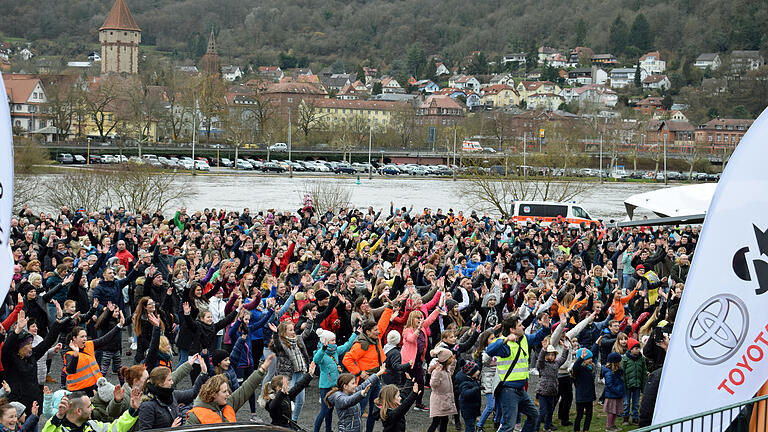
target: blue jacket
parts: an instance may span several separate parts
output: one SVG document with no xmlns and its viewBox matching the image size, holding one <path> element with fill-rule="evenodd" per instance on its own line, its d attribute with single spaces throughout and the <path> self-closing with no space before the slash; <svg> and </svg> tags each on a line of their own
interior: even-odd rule
<svg viewBox="0 0 768 432">
<path fill-rule="evenodd" d="M 486 353 L 490 356 L 503 357 L 501 358 L 509 357 L 511 354 L 510 350 L 503 337 L 500 337 L 486 348 Z M 533 362 L 532 355 L 530 351 L 533 346 L 541 343 L 545 336 L 547 336 L 550 332 L 550 328 L 543 327 L 534 334 L 525 334 L 529 350 L 528 354 L 529 358 L 528 360 L 529 365 Z M 523 388 L 528 380 L 524 379 L 525 380 L 507 381 L 503 384 L 507 387 Z"/>
<path fill-rule="evenodd" d="M 229 336 L 231 341 L 236 341 L 234 345 L 230 356 L 231 366 L 233 368 L 246 368 L 253 365 L 253 361 L 251 351 L 251 342 L 247 334 L 245 339 L 243 339 L 239 330 L 240 326 L 240 321 L 236 320 L 229 330 Z"/>
<path fill-rule="evenodd" d="M 625 394 L 625 387 L 623 379 L 623 370 L 619 369 L 615 372 L 612 371 L 605 366 L 602 366 L 601 374 L 605 379 L 605 399 L 623 399 Z"/>
<path fill-rule="evenodd" d="M 482 403 L 481 388 L 481 384 L 479 380 L 468 377 L 461 369 L 455 376 L 455 381 L 459 394 L 459 407 L 462 417 L 467 418 L 474 418 L 480 416 Z"/>
<path fill-rule="evenodd" d="M 612 318 L 613 319 L 614 315 L 610 314 L 604 321 L 600 322 L 591 323 L 579 333 L 578 338 L 579 345 L 582 347 L 592 347 L 600 336 L 603 329 L 605 329 Z M 594 350 L 593 352 L 595 355 L 596 353 Z"/>
<path fill-rule="evenodd" d="M 573 372 L 575 392 L 575 402 L 592 402 L 596 400 L 595 386 L 594 369 L 596 366 L 592 363 L 591 369 L 582 365 L 583 359 L 579 357 L 576 360 L 573 366 Z"/>
<path fill-rule="evenodd" d="M 272 332 L 267 325 L 271 321 L 276 327 L 279 323 L 279 318 L 283 316 L 288 311 L 294 300 L 294 296 L 290 295 L 283 305 L 279 310 L 277 314 L 273 314 L 268 320 L 259 327 L 253 326 L 249 326 L 249 338 L 252 340 L 258 340 L 262 339 L 268 342 L 272 339 Z M 251 310 L 251 322 L 256 323 L 260 321 L 264 312 L 257 309 Z M 265 304 L 265 298 L 261 302 Z"/>
<path fill-rule="evenodd" d="M 336 385 L 339 374 L 338 368 L 341 364 L 340 360 L 352 346 L 357 338 L 357 334 L 353 333 L 349 340 L 344 344 L 337 347 L 336 352 L 333 356 L 329 355 L 326 351 L 326 347 L 319 343 L 317 348 L 314 353 L 313 360 L 316 364 L 319 372 L 319 388 L 324 389 L 332 388 Z"/>
</svg>

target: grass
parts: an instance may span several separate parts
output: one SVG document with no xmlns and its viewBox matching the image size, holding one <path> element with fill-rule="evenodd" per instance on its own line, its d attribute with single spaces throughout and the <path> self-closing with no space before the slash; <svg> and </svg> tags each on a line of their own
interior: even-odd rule
<svg viewBox="0 0 768 432">
<path fill-rule="evenodd" d="M 603 410 L 603 406 L 596 401 L 593 405 L 593 414 L 589 432 L 606 432 L 606 415 Z M 622 432 L 626 432 L 634 430 L 638 428 L 637 425 L 633 424 L 622 426 L 623 418 L 618 417 L 616 423 Z M 558 432 L 570 432 L 573 430 L 573 426 L 561 426 L 559 421 L 555 418 L 553 420 L 553 424 L 557 429 Z M 495 432 L 494 424 L 490 420 L 486 422 L 483 430 L 486 432 Z M 461 429 L 455 429 L 452 420 L 449 424 L 449 430 L 453 430 L 457 432 L 464 432 L 463 426 Z M 571 409 L 569 416 L 569 420 L 573 421 L 576 415 L 575 409 Z M 538 408 L 538 404 L 535 399 L 534 401 Z M 543 430 L 543 424 L 540 429 Z"/>
</svg>

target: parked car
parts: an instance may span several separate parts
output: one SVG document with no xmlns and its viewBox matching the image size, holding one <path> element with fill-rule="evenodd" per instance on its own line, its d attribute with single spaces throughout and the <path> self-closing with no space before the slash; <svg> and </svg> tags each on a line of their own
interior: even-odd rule
<svg viewBox="0 0 768 432">
<path fill-rule="evenodd" d="M 106 164 L 112 164 L 117 162 L 117 161 L 114 156 L 110 155 L 102 155 L 101 158 L 101 163 Z"/>
<path fill-rule="evenodd" d="M 210 171 L 210 167 L 208 163 L 206 161 L 202 160 L 198 160 L 194 162 L 195 169 L 202 171 Z"/>
<path fill-rule="evenodd" d="M 226 158 L 221 158 L 220 161 L 221 166 L 228 167 L 232 167 L 233 163 L 230 159 Z"/>
<path fill-rule="evenodd" d="M 237 159 L 235 167 L 238 170 L 252 170 L 254 169 L 252 165 L 247 161 L 242 159 Z"/>
<path fill-rule="evenodd" d="M 84 156 L 80 155 L 74 155 L 73 157 L 74 159 L 74 163 L 79 164 L 84 164 L 86 163 L 86 159 Z"/>
<path fill-rule="evenodd" d="M 342 173 L 343 174 L 353 174 L 356 172 L 354 168 L 350 165 L 346 163 L 340 163 L 335 166 L 334 172 L 338 174 Z"/>
<path fill-rule="evenodd" d="M 184 169 L 188 170 L 192 170 L 194 166 L 194 162 L 190 159 L 181 159 L 179 162 L 180 166 Z"/>
<path fill-rule="evenodd" d="M 381 173 L 387 175 L 397 175 L 401 174 L 401 172 L 395 165 L 391 164 L 388 164 L 383 167 L 382 168 Z"/>
<path fill-rule="evenodd" d="M 427 174 L 427 170 L 425 167 L 418 165 L 414 165 L 408 168 L 408 175 L 426 176 Z"/>
<path fill-rule="evenodd" d="M 63 164 L 70 164 L 74 163 L 74 159 L 72 155 L 67 153 L 61 153 L 56 156 L 56 162 Z"/>
<path fill-rule="evenodd" d="M 89 160 L 90 164 L 98 164 L 102 163 L 101 156 L 99 155 L 93 155 L 93 154 L 89 156 Z"/>
<path fill-rule="evenodd" d="M 270 161 L 268 162 L 264 162 L 262 166 L 261 165 L 261 170 L 264 172 L 275 172 L 282 173 L 286 171 L 286 169 L 277 163 L 275 162 Z"/>
<path fill-rule="evenodd" d="M 271 151 L 284 152 L 288 150 L 287 144 L 285 143 L 279 142 L 273 144 L 269 146 L 269 150 Z"/>
</svg>

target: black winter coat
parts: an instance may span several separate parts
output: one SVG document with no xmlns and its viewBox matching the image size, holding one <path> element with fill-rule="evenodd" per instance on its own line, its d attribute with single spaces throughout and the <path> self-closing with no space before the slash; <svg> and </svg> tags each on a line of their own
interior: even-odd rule
<svg viewBox="0 0 768 432">
<path fill-rule="evenodd" d="M 305 373 L 288 392 L 278 391 L 271 400 L 267 401 L 265 409 L 270 413 L 271 420 L 271 424 L 288 427 L 292 414 L 291 403 L 298 395 L 301 391 L 305 389 L 312 379 L 312 375 Z"/>
<path fill-rule="evenodd" d="M 469 418 L 479 417 L 481 412 L 482 403 L 481 388 L 481 384 L 479 380 L 468 377 L 463 371 L 459 371 L 456 375 L 455 379 L 456 387 L 459 393 L 459 407 L 462 417 Z"/>
<path fill-rule="evenodd" d="M 386 352 L 386 357 L 385 361 L 387 373 L 382 376 L 382 381 L 384 385 L 393 384 L 399 387 L 404 384 L 404 377 L 403 372 L 410 370 L 411 368 L 409 363 L 402 364 L 402 360 L 400 348 L 393 348 Z"/>
<path fill-rule="evenodd" d="M 19 335 L 13 331 L 9 332 L 5 342 L 2 346 L 2 363 L 6 372 L 5 379 L 11 388 L 10 401 L 18 401 L 25 405 L 28 413 L 33 401 L 42 406 L 43 395 L 42 390 L 37 381 L 37 361 L 44 356 L 51 347 L 56 343 L 60 330 L 60 324 L 56 321 L 47 336 L 42 342 L 33 348 L 30 357 L 22 358 L 18 356 L 19 340 Z"/>
</svg>

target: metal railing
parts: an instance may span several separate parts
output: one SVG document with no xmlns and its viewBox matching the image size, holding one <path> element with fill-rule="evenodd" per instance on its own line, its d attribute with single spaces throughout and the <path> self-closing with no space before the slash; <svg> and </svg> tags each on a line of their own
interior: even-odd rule
<svg viewBox="0 0 768 432">
<path fill-rule="evenodd" d="M 768 395 L 766 395 L 730 405 L 667 422 L 638 429 L 633 432 L 764 432 L 768 432 Z M 695 394 L 689 397 L 696 398 Z"/>
</svg>

